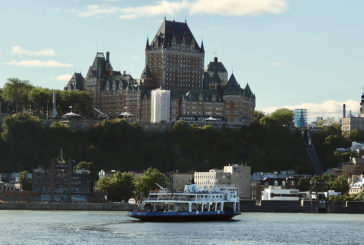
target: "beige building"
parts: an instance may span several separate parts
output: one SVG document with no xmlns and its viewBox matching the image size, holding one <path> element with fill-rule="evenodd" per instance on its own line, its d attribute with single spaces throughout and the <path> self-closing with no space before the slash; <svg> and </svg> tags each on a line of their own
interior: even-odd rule
<svg viewBox="0 0 364 245">
<path fill-rule="evenodd" d="M 354 129 L 360 129 L 358 130 L 364 131 L 364 117 L 345 117 L 347 118 L 342 118 L 342 130 L 344 134 L 350 134 L 350 132 Z"/>
<path fill-rule="evenodd" d="M 233 185 L 238 186 L 240 199 L 250 199 L 251 193 L 250 184 L 251 172 L 251 168 L 248 166 L 235 164 L 233 165 L 225 166 L 223 170 L 212 169 L 208 172 L 195 172 L 194 177 L 194 181 L 198 187 L 211 187 L 217 185 Z"/>
<path fill-rule="evenodd" d="M 359 117 L 353 117 L 350 111 L 348 117 L 346 117 L 345 106 L 344 109 L 344 114 L 342 120 L 342 130 L 344 134 L 350 134 L 350 132 L 354 129 L 359 129 L 360 131 L 364 131 L 364 95 L 363 93 L 361 97 L 360 108 L 360 112 Z"/>
<path fill-rule="evenodd" d="M 168 185 L 171 190 L 175 192 L 181 191 L 185 191 L 184 190 L 185 185 L 193 182 L 194 173 L 192 172 L 183 173 L 177 172 L 170 172 L 168 175 Z"/>
<path fill-rule="evenodd" d="M 349 182 L 351 182 L 349 186 L 350 187 L 349 191 L 349 195 L 352 195 L 357 194 L 364 190 L 364 177 L 363 175 L 357 176 L 358 175 L 353 175 L 351 179 L 349 179 Z"/>
</svg>

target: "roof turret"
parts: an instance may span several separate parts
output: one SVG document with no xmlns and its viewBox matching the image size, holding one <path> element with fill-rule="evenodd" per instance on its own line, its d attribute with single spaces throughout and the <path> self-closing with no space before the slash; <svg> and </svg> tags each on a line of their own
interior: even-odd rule
<svg viewBox="0 0 364 245">
<path fill-rule="evenodd" d="M 159 29 L 152 42 L 150 46 L 167 48 L 165 47 L 171 47 L 173 42 L 180 43 L 192 44 L 194 45 L 196 49 L 200 49 L 202 51 L 195 39 L 189 27 L 188 27 L 187 23 L 183 22 L 169 21 L 165 19 Z"/>
<path fill-rule="evenodd" d="M 221 63 L 223 62 L 219 62 L 217 57 L 215 57 L 213 62 L 210 62 L 207 67 L 207 71 L 210 72 L 215 72 L 213 71 L 222 72 L 227 72 L 227 71 L 223 64 Z"/>
<path fill-rule="evenodd" d="M 229 79 L 227 84 L 226 85 L 224 89 L 223 95 L 243 95 L 243 90 L 238 83 L 235 78 L 234 74 L 232 74 Z"/>
<path fill-rule="evenodd" d="M 246 97 L 250 97 L 255 98 L 255 96 L 252 92 L 248 83 L 247 84 L 244 90 L 244 92 Z"/>
</svg>

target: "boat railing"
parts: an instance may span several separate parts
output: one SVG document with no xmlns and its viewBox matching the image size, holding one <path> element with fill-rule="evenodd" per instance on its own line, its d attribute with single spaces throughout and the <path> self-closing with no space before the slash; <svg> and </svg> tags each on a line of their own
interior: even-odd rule
<svg viewBox="0 0 364 245">
<path fill-rule="evenodd" d="M 223 201 L 227 199 L 224 197 L 219 198 L 219 197 L 212 198 L 206 197 L 196 197 L 198 198 L 192 197 L 174 196 L 164 196 L 162 197 L 150 197 L 146 200 L 156 201 L 161 200 L 165 200 L 182 201 Z"/>
<path fill-rule="evenodd" d="M 165 196 L 161 197 L 149 197 L 148 200 L 175 200 L 179 201 L 177 200 L 186 201 L 191 201 L 195 200 L 195 197 L 191 197 L 175 196 Z"/>
</svg>

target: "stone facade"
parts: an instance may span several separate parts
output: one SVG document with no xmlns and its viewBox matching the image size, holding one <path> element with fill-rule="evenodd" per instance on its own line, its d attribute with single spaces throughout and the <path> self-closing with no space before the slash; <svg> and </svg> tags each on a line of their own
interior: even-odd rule
<svg viewBox="0 0 364 245">
<path fill-rule="evenodd" d="M 71 160 L 65 160 L 63 153 L 62 152 L 58 158 L 52 160 L 50 169 L 39 168 L 34 170 L 32 176 L 32 190 L 33 200 L 40 201 L 74 202 L 86 202 L 88 197 L 91 193 L 91 186 L 92 180 L 89 170 L 77 170 L 73 169 L 75 163 Z"/>
<path fill-rule="evenodd" d="M 342 130 L 344 134 L 349 135 L 351 131 L 355 129 L 359 129 L 360 131 L 364 131 L 364 95 L 363 93 L 361 97 L 360 108 L 360 112 L 359 117 L 353 117 L 350 110 L 349 114 L 347 118 L 345 114 L 343 118 L 342 119 Z"/>
<path fill-rule="evenodd" d="M 203 45 L 199 46 L 194 37 L 187 24 L 185 23 L 164 20 L 153 40 L 149 45 L 148 39 L 146 44 L 145 55 L 146 67 L 149 67 L 151 73 L 156 87 L 157 88 L 163 85 L 165 89 L 177 94 L 182 95 L 194 88 L 201 88 L 202 84 L 204 61 L 204 50 Z"/>
<path fill-rule="evenodd" d="M 194 181 L 198 187 L 212 187 L 218 185 L 235 185 L 239 190 L 239 195 L 240 199 L 250 199 L 251 195 L 251 184 L 250 179 L 251 173 L 251 169 L 249 166 L 241 165 L 234 164 L 234 165 L 225 166 L 223 170 L 212 169 L 208 172 L 195 172 L 194 177 Z"/>
<path fill-rule="evenodd" d="M 89 92 L 92 98 L 92 105 L 95 109 L 95 116 L 97 116 L 96 109 L 111 118 L 115 118 L 124 113 L 132 114 L 127 119 L 139 122 L 151 122 L 151 91 L 155 89 L 170 90 L 170 118 L 172 122 L 180 120 L 205 122 L 209 118 L 221 124 L 248 125 L 254 120 L 255 97 L 248 84 L 242 89 L 236 79 L 233 73 L 228 80 L 228 73 L 223 64 L 217 57 L 204 68 L 205 50 L 202 42 L 200 46 L 196 41 L 186 22 L 164 21 L 151 43 L 147 40 L 145 51 L 145 66 L 140 79 L 135 79 L 125 72 L 114 71 L 110 61 L 110 53 L 106 52 L 106 58 L 103 53 L 97 53 L 93 63 L 84 79 L 81 74 L 76 73 L 64 89 L 71 90 L 84 90 Z"/>
<path fill-rule="evenodd" d="M 193 182 L 194 173 L 192 172 L 180 173 L 182 172 L 169 172 L 167 176 L 168 182 L 167 180 L 169 189 L 173 191 L 173 192 L 184 191 L 184 189 L 185 185 Z"/>
</svg>

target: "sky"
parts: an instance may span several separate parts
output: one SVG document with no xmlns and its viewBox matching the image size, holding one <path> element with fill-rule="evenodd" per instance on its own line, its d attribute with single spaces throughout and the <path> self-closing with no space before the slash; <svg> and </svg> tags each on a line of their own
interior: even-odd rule
<svg viewBox="0 0 364 245">
<path fill-rule="evenodd" d="M 361 94 L 364 88 L 364 1 L 360 0 L 168 0 L 19 0 L 9 1 L 1 0 L 0 19 L 0 87 L 4 86 L 8 78 L 16 77 L 22 80 L 29 80 L 32 85 L 62 90 L 74 72 L 81 72 L 85 76 L 97 52 L 110 51 L 110 59 L 115 70 L 125 71 L 135 78 L 139 78 L 145 65 L 144 52 L 146 38 L 153 39 L 165 16 L 169 20 L 186 21 L 198 42 L 204 41 L 205 53 L 205 66 L 216 56 L 222 61 L 229 73 L 233 72 L 238 82 L 243 88 L 248 83 L 256 97 L 256 109 L 270 113 L 279 108 L 306 108 L 311 119 L 317 116 L 330 117 L 341 117 L 343 103 L 347 103 L 347 111 L 351 110 L 354 115 L 358 113 Z"/>
</svg>

